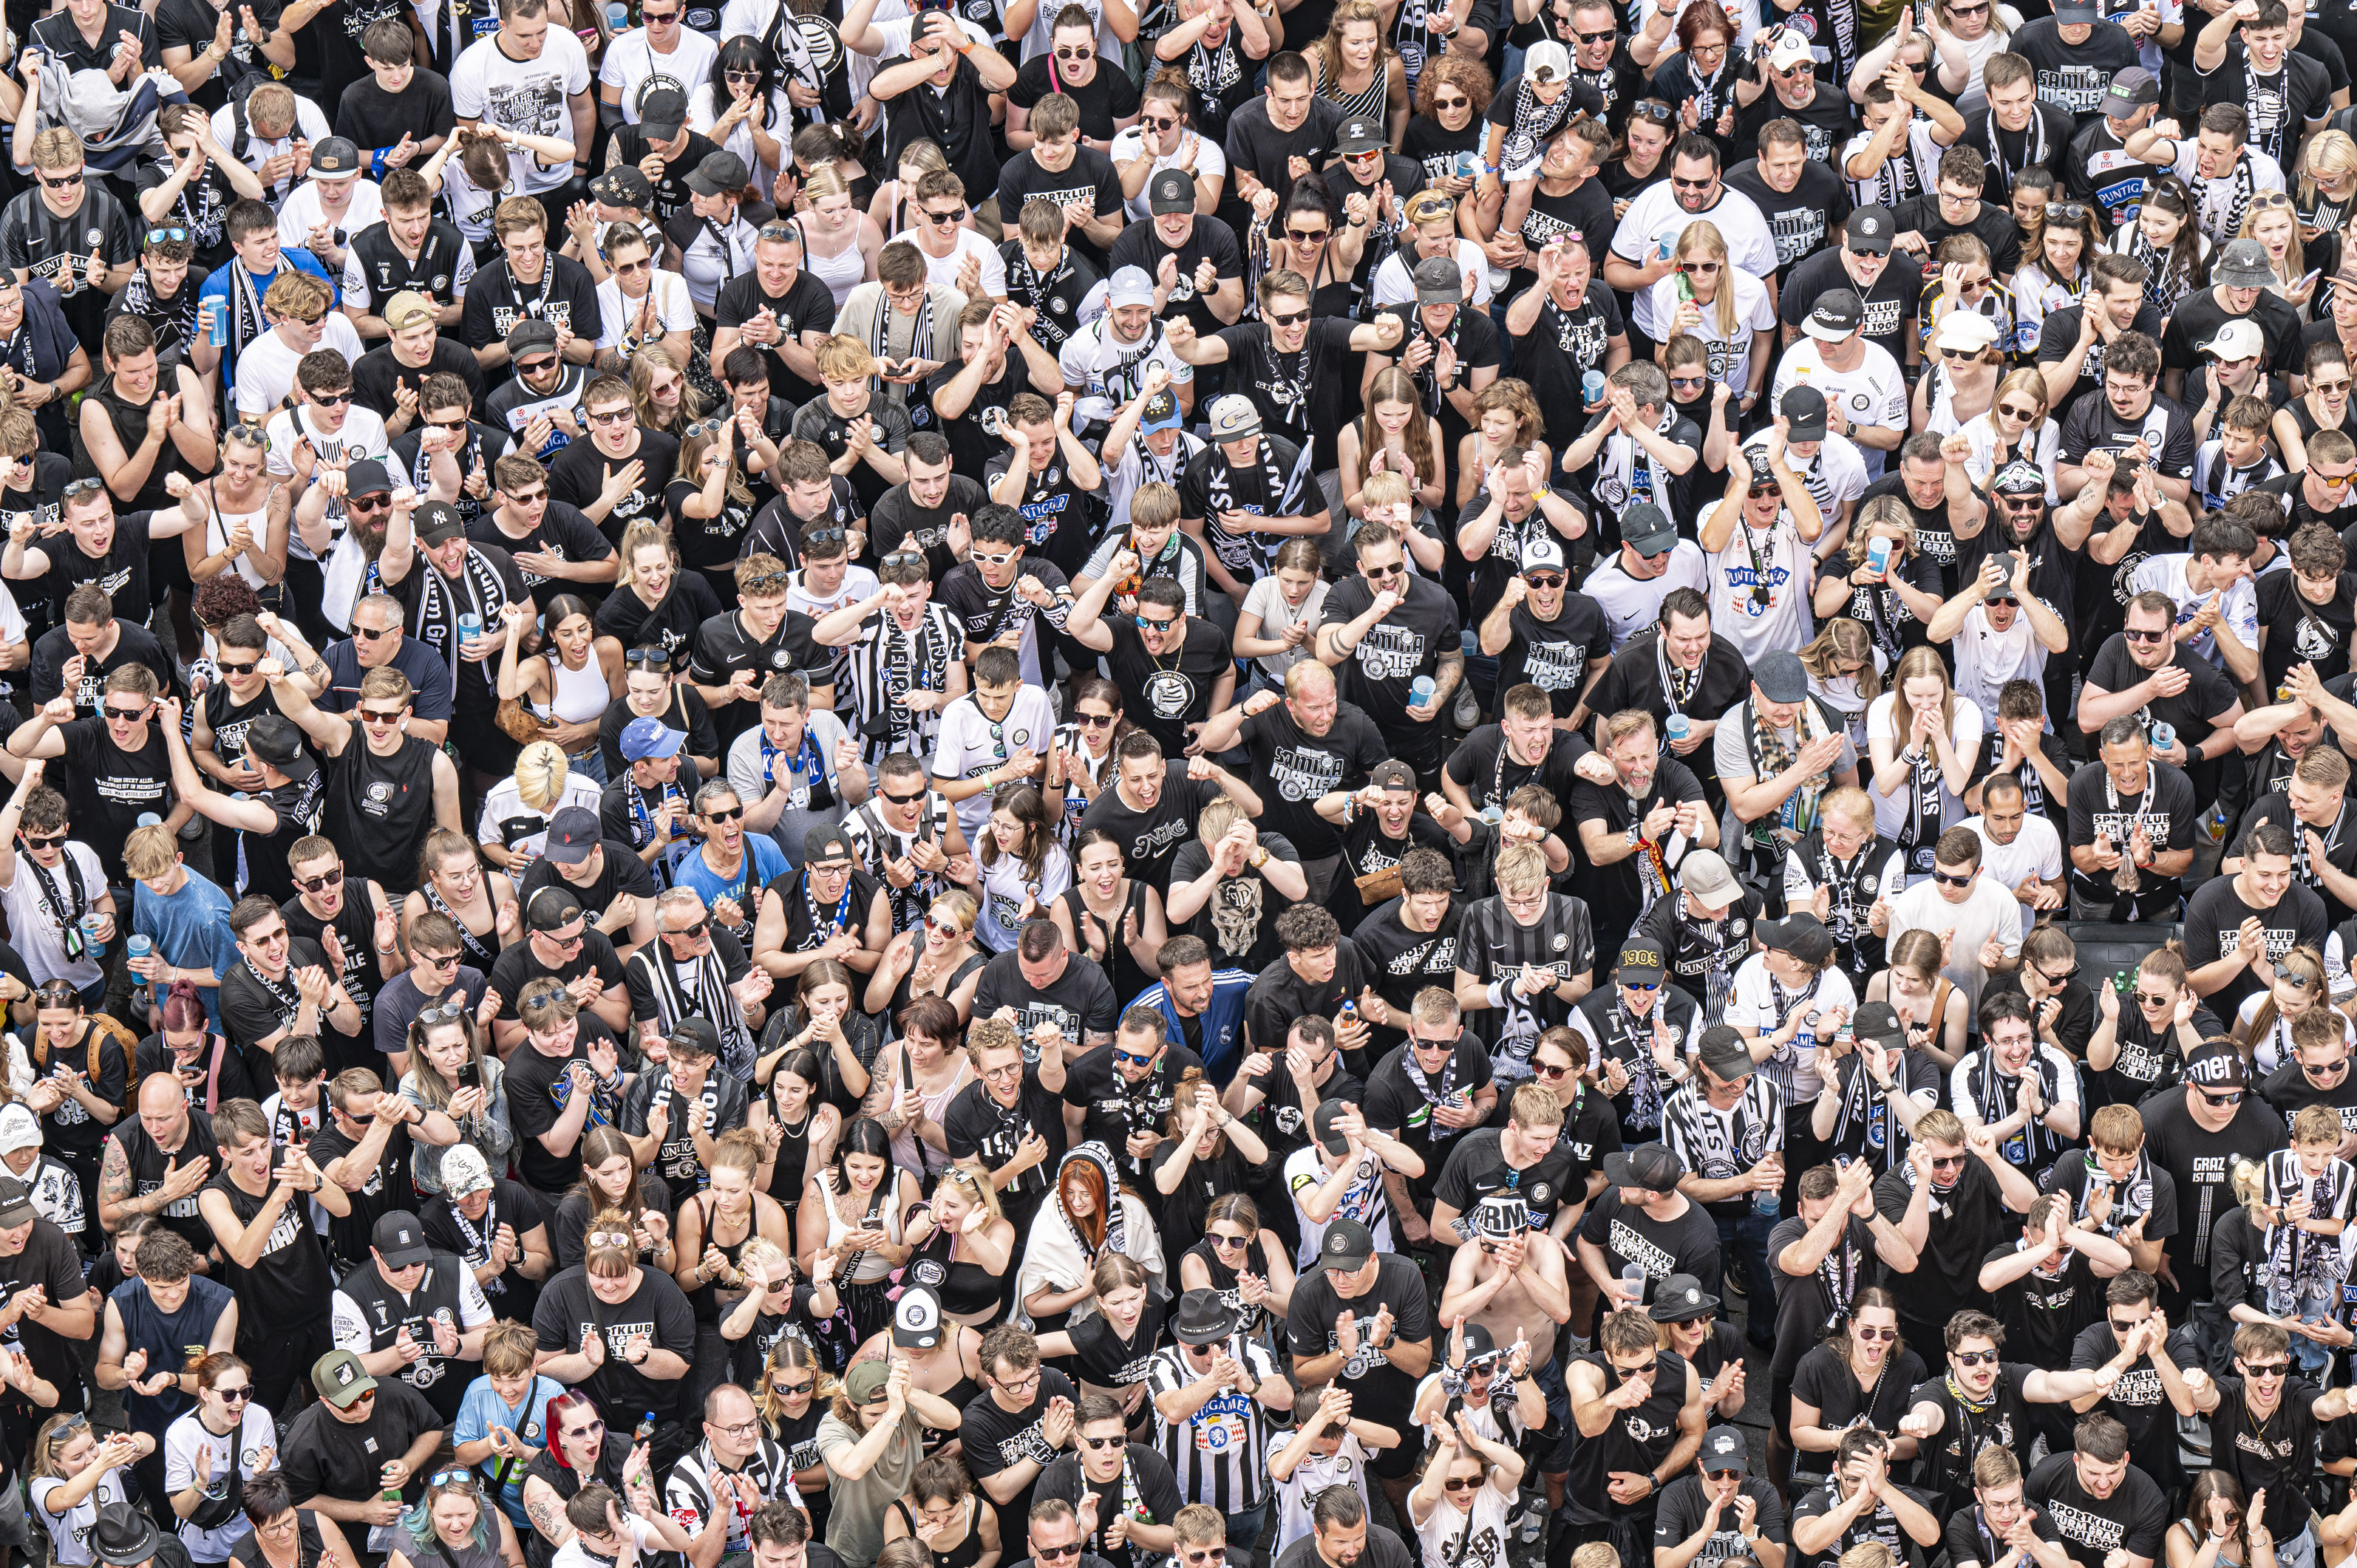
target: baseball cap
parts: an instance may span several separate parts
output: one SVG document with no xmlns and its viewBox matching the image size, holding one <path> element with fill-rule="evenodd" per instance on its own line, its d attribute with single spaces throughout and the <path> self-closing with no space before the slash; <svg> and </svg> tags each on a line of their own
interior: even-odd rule
<svg viewBox="0 0 2357 1568">
<path fill-rule="evenodd" d="M 885 1359 L 878 1358 L 856 1362 L 844 1378 L 843 1386 L 846 1396 L 855 1407 L 867 1404 L 886 1387 L 890 1378 L 890 1367 Z"/>
<path fill-rule="evenodd" d="M 1741 891 L 1725 860 L 1714 850 L 1697 848 L 1690 850 L 1676 868 L 1676 878 L 1682 888 L 1707 908 L 1724 910 L 1740 900 Z"/>
<path fill-rule="evenodd" d="M 671 728 L 654 717 L 639 717 L 626 725 L 619 738 L 619 747 L 626 761 L 668 757 L 676 754 L 687 737 L 685 732 Z"/>
<path fill-rule="evenodd" d="M 417 542 L 427 546 L 435 546 L 466 535 L 466 527 L 453 506 L 445 501 L 428 500 L 420 505 L 413 515 L 413 527 Z"/>
<path fill-rule="evenodd" d="M 806 831 L 803 844 L 803 857 L 805 864 L 853 860 L 855 856 L 848 839 L 837 825 L 818 824 Z"/>
<path fill-rule="evenodd" d="M 425 296 L 414 291 L 404 291 L 393 295 L 388 302 L 382 315 L 390 328 L 397 331 L 412 322 L 420 313 L 430 317 L 436 314 L 435 308 Z"/>
<path fill-rule="evenodd" d="M 1527 577 L 1534 573 L 1548 571 L 1563 572 L 1567 570 L 1562 549 L 1551 538 L 1541 537 L 1533 540 L 1522 549 L 1521 575 Z"/>
<path fill-rule="evenodd" d="M 415 1214 L 396 1209 L 384 1212 L 375 1222 L 371 1235 L 371 1247 L 379 1255 L 384 1267 L 398 1269 L 426 1263 L 431 1260 L 431 1251 L 425 1239 L 421 1223 Z"/>
<path fill-rule="evenodd" d="M 1705 1030 L 1698 1042 L 1696 1055 L 1701 1063 L 1722 1080 L 1731 1080 L 1749 1076 L 1757 1066 L 1742 1036 L 1731 1026 L 1721 1025 Z"/>
<path fill-rule="evenodd" d="M 313 177 L 339 177 L 357 174 L 360 168 L 358 151 L 353 142 L 342 136 L 332 135 L 314 145 L 308 166 Z"/>
<path fill-rule="evenodd" d="M 551 820 L 544 840 L 544 854 L 547 860 L 562 865 L 574 865 L 585 863 L 601 840 L 601 826 L 597 813 L 585 807 L 574 806 L 559 810 Z"/>
<path fill-rule="evenodd" d="M 27 1188 L 19 1179 L 9 1176 L 0 1176 L 0 1227 L 15 1228 L 38 1217 Z"/>
<path fill-rule="evenodd" d="M 668 142 L 673 139 L 684 126 L 689 113 L 686 96 L 677 88 L 663 86 L 648 92 L 639 104 L 640 127 L 643 135 L 651 142 Z"/>
<path fill-rule="evenodd" d="M 1895 238 L 1894 218 L 1889 209 L 1877 205 L 1858 209 L 1851 213 L 1846 221 L 1844 231 L 1846 248 L 1854 252 L 1888 255 L 1891 250 Z"/>
<path fill-rule="evenodd" d="M 2223 286 L 2237 288 L 2264 288 L 2276 280 L 2264 245 L 2256 240 L 2242 238 L 2231 241 L 2224 246 L 2213 269 L 2212 282 Z"/>
<path fill-rule="evenodd" d="M 2066 0 L 2065 4 L 2058 5 L 2053 10 L 2053 17 L 2059 26 L 2091 25 L 2102 19 L 2098 6 L 2088 0 Z"/>
<path fill-rule="evenodd" d="M 1354 117 L 1343 123 L 1337 135 L 1337 150 L 1346 156 L 1361 155 L 1387 147 L 1388 142 L 1381 128 L 1373 120 L 1364 117 Z"/>
<path fill-rule="evenodd" d="M 348 496 L 365 496 L 389 493 L 393 488 L 393 479 L 382 463 L 374 459 L 363 459 L 351 464 L 346 470 L 346 492 Z"/>
<path fill-rule="evenodd" d="M 1157 393 L 1148 401 L 1141 413 L 1140 427 L 1142 433 L 1149 434 L 1162 430 L 1181 428 L 1184 422 L 1183 415 L 1174 396 L 1167 390 Z"/>
<path fill-rule="evenodd" d="M 733 153 L 719 150 L 708 156 L 685 177 L 685 182 L 693 191 L 708 197 L 740 190 L 750 182 L 749 173 L 742 160 Z"/>
<path fill-rule="evenodd" d="M 1786 650 L 1773 650 L 1760 656 L 1752 664 L 1752 676 L 1762 695 L 1771 703 L 1789 703 L 1803 701 L 1808 694 L 1807 673 L 1797 654 Z"/>
<path fill-rule="evenodd" d="M 2115 73 L 2099 105 L 2100 112 L 2111 117 L 2124 118 L 2142 105 L 2159 102 L 2158 82 L 2150 71 L 2139 66 L 2130 66 Z M 2085 20 L 2093 21 L 2093 7 L 2081 7 L 2090 12 Z"/>
<path fill-rule="evenodd" d="M 484 1155 L 479 1149 L 463 1142 L 446 1150 L 440 1164 L 439 1174 L 445 1197 L 455 1199 L 491 1188 L 495 1183 Z"/>
<path fill-rule="evenodd" d="M 1149 212 L 1156 215 L 1194 211 L 1198 196 L 1193 181 L 1182 169 L 1168 168 L 1157 172 L 1149 183 L 1147 195 Z"/>
<path fill-rule="evenodd" d="M 1781 72 L 1788 70 L 1803 60 L 1813 60 L 1813 50 L 1809 41 L 1793 27 L 1780 28 L 1767 57 L 1767 63 L 1771 70 Z"/>
<path fill-rule="evenodd" d="M 1550 38 L 1532 45 L 1526 52 L 1523 63 L 1523 75 L 1534 81 L 1549 81 L 1569 79 L 1571 65 L 1568 50 L 1561 41 Z"/>
<path fill-rule="evenodd" d="M 2000 333 L 1997 324 L 1976 311 L 1966 309 L 1953 309 L 1943 317 L 1934 337 L 1934 348 L 1972 351 L 1985 349 L 1997 342 Z"/>
<path fill-rule="evenodd" d="M 2248 1071 L 2240 1052 L 2230 1044 L 2212 1043 L 2198 1047 L 2187 1059 L 2184 1076 L 2187 1081 L 2204 1090 L 2229 1090 L 2248 1088 Z M 5 1136 L 5 1118 L 0 1115 L 0 1151 L 9 1147 Z"/>
<path fill-rule="evenodd" d="M 651 201 L 652 186 L 642 172 L 633 166 L 624 166 L 607 170 L 590 183 L 590 192 L 596 199 L 608 206 L 642 209 Z"/>
<path fill-rule="evenodd" d="M 1417 305 L 1458 304 L 1463 300 L 1463 283 L 1454 256 L 1427 257 L 1417 263 L 1414 272 Z"/>
<path fill-rule="evenodd" d="M 0 1155 L 29 1147 L 40 1147 L 44 1141 L 38 1117 L 27 1105 L 18 1102 L 0 1110 Z"/>
<path fill-rule="evenodd" d="M 1653 1192 L 1674 1191 L 1679 1180 L 1687 1173 L 1680 1156 L 1664 1144 L 1656 1142 L 1605 1155 L 1604 1168 L 1608 1183 L 1616 1187 L 1632 1187 Z"/>
<path fill-rule="evenodd" d="M 1628 509 L 1620 519 L 1622 542 L 1642 556 L 1652 556 L 1673 549 L 1679 538 L 1674 526 L 1657 505 L 1641 503 Z"/>
<path fill-rule="evenodd" d="M 311 1384 L 317 1395 L 340 1410 L 348 1410 L 360 1399 L 376 1388 L 376 1381 L 362 1367 L 357 1356 L 349 1350 L 339 1348 L 317 1358 L 311 1369 Z"/>
<path fill-rule="evenodd" d="M 534 317 L 527 317 L 511 328 L 504 340 L 512 360 L 520 359 L 528 353 L 544 350 L 554 353 L 557 348 L 557 333 L 552 323 Z"/>
<path fill-rule="evenodd" d="M 1641 983 L 1660 983 L 1666 972 L 1663 951 L 1659 944 L 1650 939 L 1631 939 L 1621 950 L 1615 972 L 1617 983 L 1627 984 Z"/>
<path fill-rule="evenodd" d="M 1859 1005 L 1851 1021 L 1854 1038 L 1885 1048 L 1903 1048 L 1907 1042 L 1905 1028 L 1893 1009 L 1885 1002 L 1867 1002 Z"/>
<path fill-rule="evenodd" d="M 942 1337 L 943 1322 L 941 1297 L 930 1285 L 911 1284 L 904 1291 L 895 1308 L 891 1335 L 894 1347 L 903 1349 L 925 1349 L 936 1346 Z"/>
<path fill-rule="evenodd" d="M 1819 296 L 1804 326 L 1807 335 L 1821 341 L 1839 342 L 1860 329 L 1864 317 L 1864 305 L 1854 290 L 1836 287 Z"/>
<path fill-rule="evenodd" d="M 1108 281 L 1107 305 L 1109 308 L 1138 305 L 1152 305 L 1154 301 L 1153 280 L 1143 268 L 1133 265 L 1118 268 Z"/>
<path fill-rule="evenodd" d="M 2264 338 L 2258 328 L 2247 318 L 2235 318 L 2226 322 L 2208 342 L 2197 346 L 2201 350 L 2221 360 L 2237 360 L 2255 358 L 2265 350 Z"/>
<path fill-rule="evenodd" d="M 1989 487 L 1992 493 L 2017 496 L 2044 494 L 2047 482 L 2045 475 L 2032 464 L 2021 458 L 2014 458 L 1992 477 Z"/>
<path fill-rule="evenodd" d="M 567 889 L 550 886 L 536 891 L 527 902 L 524 916 L 526 929 L 544 933 L 556 930 L 582 917 L 582 907 L 576 897 Z"/>
<path fill-rule="evenodd" d="M 1329 1099 L 1320 1102 L 1313 1112 L 1312 1123 L 1314 1135 L 1319 1145 L 1326 1153 L 1339 1155 L 1347 1153 L 1349 1143 L 1347 1137 L 1335 1130 L 1335 1122 L 1349 1112 L 1349 1104 L 1338 1099 Z"/>
<path fill-rule="evenodd" d="M 1788 442 L 1802 443 L 1823 441 L 1828 433 L 1827 408 L 1824 394 L 1813 387 L 1802 383 L 1786 391 L 1779 407 L 1788 424 L 1787 436 Z"/>
<path fill-rule="evenodd" d="M 305 782 L 317 776 L 317 764 L 303 747 L 303 732 L 293 721 L 274 713 L 257 717 L 246 729 L 247 748 L 296 783 Z"/>
<path fill-rule="evenodd" d="M 1210 439 L 1217 445 L 1249 439 L 1260 435 L 1262 426 L 1258 410 L 1250 398 L 1239 393 L 1229 393 L 1213 400 L 1210 411 Z"/>
<path fill-rule="evenodd" d="M 1330 1222 L 1319 1245 L 1319 1267 L 1352 1272 L 1362 1267 L 1374 1254 L 1374 1242 L 1367 1227 L 1355 1219 L 1339 1219 Z"/>
<path fill-rule="evenodd" d="M 667 1049 L 674 1052 L 683 1051 L 689 1056 L 717 1058 L 720 1045 L 718 1030 L 712 1021 L 701 1016 L 687 1016 L 680 1019 L 673 1026 L 667 1038 Z"/>
<path fill-rule="evenodd" d="M 1781 922 L 1762 922 L 1756 930 L 1765 949 L 1783 951 L 1805 962 L 1819 966 L 1830 961 L 1835 947 L 1828 929 L 1812 914 L 1793 913 Z"/>
<path fill-rule="evenodd" d="M 1370 782 L 1373 787 L 1386 790 L 1402 789 L 1413 791 L 1416 789 L 1417 779 L 1413 768 L 1404 762 L 1394 759 L 1387 759 L 1375 765 L 1370 771 Z"/>
<path fill-rule="evenodd" d="M 1748 1455 L 1746 1439 L 1739 1428 L 1722 1424 L 1706 1431 L 1700 1451 L 1700 1462 L 1706 1473 L 1722 1473 L 1732 1470 L 1739 1476 L 1746 1471 Z"/>
</svg>

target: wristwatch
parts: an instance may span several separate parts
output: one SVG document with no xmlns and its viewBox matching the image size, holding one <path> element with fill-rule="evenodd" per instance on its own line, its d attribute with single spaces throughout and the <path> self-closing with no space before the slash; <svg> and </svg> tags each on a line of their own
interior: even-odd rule
<svg viewBox="0 0 2357 1568">
<path fill-rule="evenodd" d="M 1252 866 L 1257 868 L 1265 865 L 1269 857 L 1269 853 L 1265 847 L 1256 846 L 1251 854 L 1249 860 Z"/>
</svg>

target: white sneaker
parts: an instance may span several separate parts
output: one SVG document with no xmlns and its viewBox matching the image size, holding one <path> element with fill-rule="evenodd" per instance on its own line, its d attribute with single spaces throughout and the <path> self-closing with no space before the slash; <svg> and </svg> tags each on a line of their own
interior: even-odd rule
<svg viewBox="0 0 2357 1568">
<path fill-rule="evenodd" d="M 1459 682 L 1453 714 L 1457 726 L 1462 731 L 1469 731 L 1480 724 L 1481 715 L 1478 701 L 1469 684 Z"/>
</svg>

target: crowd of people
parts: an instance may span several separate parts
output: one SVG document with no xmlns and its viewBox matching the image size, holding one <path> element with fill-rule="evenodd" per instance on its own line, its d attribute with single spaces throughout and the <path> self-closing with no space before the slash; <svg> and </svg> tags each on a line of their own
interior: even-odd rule
<svg viewBox="0 0 2357 1568">
<path fill-rule="evenodd" d="M 2345 5 L 1669 0 L 67 0 L 0 18 L 0 1557 L 73 1568 L 1504 1568 L 1509 1552 L 1573 1568 L 2332 1568 L 2355 1552 L 2357 703 L 2357 135 Z M 2092 925 L 2132 966 L 2081 972 Z"/>
</svg>

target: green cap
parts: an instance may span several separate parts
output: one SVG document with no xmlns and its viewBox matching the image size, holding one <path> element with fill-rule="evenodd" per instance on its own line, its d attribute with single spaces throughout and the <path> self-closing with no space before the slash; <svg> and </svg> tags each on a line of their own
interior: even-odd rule
<svg viewBox="0 0 2357 1568">
<path fill-rule="evenodd" d="M 862 1406 L 871 1402 L 885 1387 L 889 1380 L 890 1369 L 888 1362 L 878 1358 L 857 1362 L 845 1379 L 844 1385 L 846 1395 L 854 1407 Z"/>
<path fill-rule="evenodd" d="M 313 1366 L 311 1377 L 315 1392 L 340 1410 L 349 1410 L 355 1402 L 376 1388 L 376 1380 L 365 1371 L 358 1357 L 350 1351 L 339 1348 L 320 1357 Z"/>
</svg>

